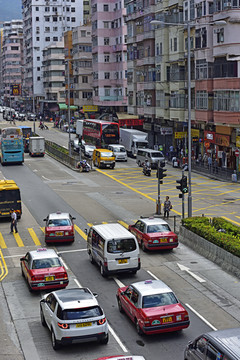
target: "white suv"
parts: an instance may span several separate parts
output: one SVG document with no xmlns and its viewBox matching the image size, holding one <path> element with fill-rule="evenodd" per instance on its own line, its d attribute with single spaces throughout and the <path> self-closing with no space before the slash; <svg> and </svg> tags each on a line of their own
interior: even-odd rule
<svg viewBox="0 0 240 360">
<path fill-rule="evenodd" d="M 51 332 L 52 345 L 54 350 L 59 349 L 62 344 L 69 344 L 77 342 L 82 342 L 92 340 L 96 340 L 103 344 L 108 344 L 108 326 L 106 317 L 96 298 L 97 295 L 92 293 L 88 288 L 74 288 L 55 291 L 44 295 L 40 302 L 40 312 L 42 325 L 48 327 Z"/>
</svg>

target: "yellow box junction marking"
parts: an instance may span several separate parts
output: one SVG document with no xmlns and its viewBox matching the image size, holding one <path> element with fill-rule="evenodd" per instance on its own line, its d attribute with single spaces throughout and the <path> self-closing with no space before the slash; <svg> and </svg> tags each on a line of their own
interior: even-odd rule
<svg viewBox="0 0 240 360">
<path fill-rule="evenodd" d="M 6 244 L 1 233 L 0 234 L 0 247 L 3 249 L 7 248 Z"/>
<path fill-rule="evenodd" d="M 19 247 L 24 247 L 24 245 L 19 234 L 17 233 L 13 233 L 15 239 Z"/>
<path fill-rule="evenodd" d="M 84 231 L 82 231 L 75 223 L 74 227 L 75 229 L 79 234 L 85 241 L 87 240 L 87 236 Z"/>
<path fill-rule="evenodd" d="M 35 245 L 40 246 L 41 246 L 41 243 L 38 238 L 35 232 L 32 228 L 28 228 L 29 234 L 31 235 L 33 242 L 34 240 Z"/>
<path fill-rule="evenodd" d="M 233 220 L 227 217 L 223 216 L 221 216 L 222 218 L 235 224 L 239 226 L 240 226 L 240 223 Z"/>
<path fill-rule="evenodd" d="M 0 251 L 0 259 L 1 257 L 0 264 L 1 270 L 0 281 L 1 281 L 6 277 L 8 273 L 8 269 L 4 258 L 1 249 Z"/>
<path fill-rule="evenodd" d="M 118 223 L 120 224 L 127 229 L 128 229 L 128 227 L 129 225 L 123 221 L 119 220 Z"/>
</svg>

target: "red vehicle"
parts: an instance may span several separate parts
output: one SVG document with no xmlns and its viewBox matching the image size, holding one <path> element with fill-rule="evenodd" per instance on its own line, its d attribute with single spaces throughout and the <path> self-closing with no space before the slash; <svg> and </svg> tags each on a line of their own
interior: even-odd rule
<svg viewBox="0 0 240 360">
<path fill-rule="evenodd" d="M 119 124 L 115 122 L 101 120 L 95 119 L 85 119 L 83 122 L 82 136 L 82 140 L 84 140 L 86 144 L 89 144 L 94 145 L 98 148 L 106 148 L 111 144 L 118 144 L 119 142 Z"/>
<path fill-rule="evenodd" d="M 20 262 L 22 274 L 27 280 L 30 291 L 35 290 L 54 289 L 56 288 L 61 289 L 67 286 L 69 281 L 67 272 L 59 257 L 53 249 L 39 248 L 36 250 L 28 252 L 25 256 L 20 259 Z"/>
<path fill-rule="evenodd" d="M 145 219 L 140 219 L 133 225 L 129 225 L 129 231 L 133 233 L 136 236 L 137 240 L 143 251 L 150 250 L 159 250 L 172 249 L 178 247 L 178 236 L 173 232 L 171 230 L 167 222 L 161 219 L 157 218 L 143 218 Z"/>
<path fill-rule="evenodd" d="M 121 312 L 125 312 L 135 324 L 138 334 L 154 334 L 166 332 L 178 331 L 188 327 L 190 323 L 188 312 L 180 303 L 170 288 L 163 282 L 159 280 L 148 280 L 144 281 L 138 282 L 126 287 L 119 288 L 117 292 L 117 298 L 119 310 Z"/>
<path fill-rule="evenodd" d="M 47 222 L 46 223 L 45 228 L 45 240 L 46 244 L 50 243 L 59 242 L 74 242 L 75 236 L 74 225 L 73 220 L 75 220 L 74 216 L 73 218 L 69 213 L 65 213 L 57 212 L 55 213 L 49 214 L 43 221 Z"/>
</svg>

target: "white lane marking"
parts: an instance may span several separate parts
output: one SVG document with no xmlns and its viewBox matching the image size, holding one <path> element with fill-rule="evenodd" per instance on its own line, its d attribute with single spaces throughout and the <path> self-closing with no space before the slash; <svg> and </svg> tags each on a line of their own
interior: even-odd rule
<svg viewBox="0 0 240 360">
<path fill-rule="evenodd" d="M 64 260 L 61 258 L 61 262 L 62 262 L 66 270 L 70 270 L 69 269 Z"/>
<path fill-rule="evenodd" d="M 117 334 L 115 332 L 109 324 L 108 322 L 109 331 L 110 331 L 112 335 L 115 339 L 124 352 L 128 352 L 127 348 L 124 345 L 121 341 Z M 82 287 L 77 279 L 74 279 L 75 283 L 76 281 L 77 286 L 81 287 L 80 288 Z"/>
<path fill-rule="evenodd" d="M 206 282 L 206 281 L 199 276 L 195 274 L 187 267 L 178 263 L 177 264 L 181 271 L 185 271 L 199 282 L 201 283 Z"/>
<path fill-rule="evenodd" d="M 61 254 L 66 253 L 78 252 L 87 251 L 87 249 L 74 249 L 76 250 L 70 250 L 60 251 L 57 253 Z"/>
<path fill-rule="evenodd" d="M 147 271 L 147 273 L 153 277 L 154 279 L 159 280 L 159 278 L 156 278 L 158 277 L 154 275 L 151 271 Z"/>
<path fill-rule="evenodd" d="M 114 277 L 113 278 L 115 282 L 116 282 L 119 287 L 125 287 L 125 285 L 118 279 Z"/>
<path fill-rule="evenodd" d="M 42 178 L 48 181 L 51 181 L 51 179 L 49 179 L 42 175 Z"/>
<path fill-rule="evenodd" d="M 194 309 L 188 304 L 186 303 L 185 305 L 194 313 L 204 322 L 211 328 L 215 331 L 218 329 L 216 328 L 201 315 Z"/>
<path fill-rule="evenodd" d="M 109 331 L 110 331 L 112 335 L 115 339 L 124 352 L 127 353 L 128 351 L 127 349 L 121 341 L 120 339 L 110 325 L 108 323 Z"/>
</svg>

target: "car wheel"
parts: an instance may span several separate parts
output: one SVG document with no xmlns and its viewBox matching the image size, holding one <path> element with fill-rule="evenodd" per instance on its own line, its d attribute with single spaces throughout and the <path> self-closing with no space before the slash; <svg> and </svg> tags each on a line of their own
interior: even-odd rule
<svg viewBox="0 0 240 360">
<path fill-rule="evenodd" d="M 145 241 L 141 241 L 141 249 L 145 252 L 146 252 L 146 248 L 144 242 Z"/>
<path fill-rule="evenodd" d="M 94 261 L 92 253 L 90 251 L 89 255 L 89 259 L 92 264 L 94 264 Z"/>
<path fill-rule="evenodd" d="M 139 159 L 138 164 L 138 166 L 141 167 L 141 161 Z"/>
<path fill-rule="evenodd" d="M 105 338 L 101 339 L 100 342 L 101 344 L 105 344 L 105 346 L 108 342 L 109 338 L 108 333 Z"/>
<path fill-rule="evenodd" d="M 123 309 L 121 301 L 119 297 L 117 298 L 118 306 L 120 313 L 123 313 L 124 312 Z"/>
<path fill-rule="evenodd" d="M 103 277 L 106 277 L 106 273 L 104 268 L 101 262 L 100 267 L 100 272 Z"/>
<path fill-rule="evenodd" d="M 57 342 L 53 329 L 51 331 L 51 336 L 52 346 L 54 350 L 58 350 L 60 348 L 60 344 Z"/>
<path fill-rule="evenodd" d="M 140 327 L 138 320 L 136 318 L 135 323 L 137 331 L 138 334 L 141 335 L 143 334 L 143 332 L 141 328 Z"/>
<path fill-rule="evenodd" d="M 42 326 L 46 327 L 47 326 L 44 315 L 43 314 L 42 308 L 40 306 L 40 314 Z"/>
</svg>

